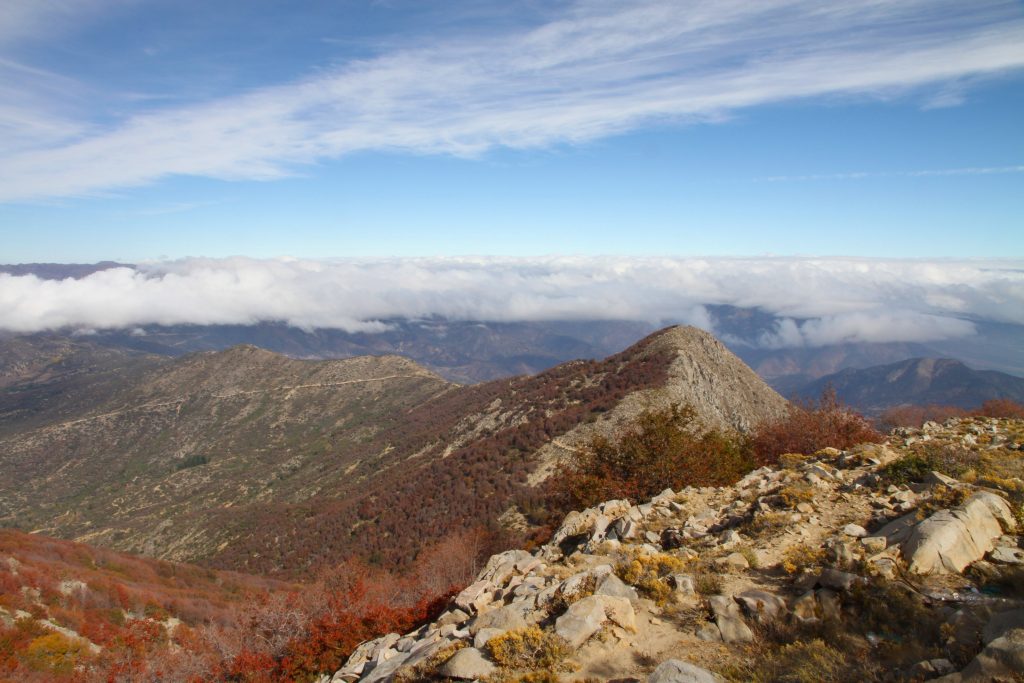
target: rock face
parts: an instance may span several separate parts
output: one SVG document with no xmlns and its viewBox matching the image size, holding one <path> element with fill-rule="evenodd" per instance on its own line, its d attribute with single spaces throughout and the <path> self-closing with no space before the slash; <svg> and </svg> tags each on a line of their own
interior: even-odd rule
<svg viewBox="0 0 1024 683">
<path fill-rule="evenodd" d="M 1006 501 L 992 493 L 980 492 L 974 494 L 961 506 L 952 510 L 940 510 L 914 528 L 903 546 L 903 555 L 908 561 L 910 571 L 919 574 L 962 572 L 969 564 L 982 558 L 995 547 L 995 540 L 1002 535 L 1004 530 L 1013 530 L 1016 525 L 1013 515 Z"/>
</svg>

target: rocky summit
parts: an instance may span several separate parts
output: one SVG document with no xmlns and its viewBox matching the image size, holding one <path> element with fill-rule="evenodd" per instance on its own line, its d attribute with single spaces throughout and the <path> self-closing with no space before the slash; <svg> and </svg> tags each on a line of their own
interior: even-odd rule
<svg viewBox="0 0 1024 683">
<path fill-rule="evenodd" d="M 1024 494 L 1024 421 L 971 418 L 895 431 L 886 443 L 783 456 L 778 466 L 754 470 L 733 486 L 664 491 L 641 505 L 615 499 L 569 514 L 547 544 L 531 550 L 512 550 L 492 556 L 474 582 L 457 594 L 438 619 L 410 633 L 392 633 L 359 646 L 341 669 L 321 682 L 467 680 L 508 681 L 604 680 L 657 682 L 883 680 L 1016 681 L 1024 669 L 1024 549 L 1021 538 Z"/>
</svg>

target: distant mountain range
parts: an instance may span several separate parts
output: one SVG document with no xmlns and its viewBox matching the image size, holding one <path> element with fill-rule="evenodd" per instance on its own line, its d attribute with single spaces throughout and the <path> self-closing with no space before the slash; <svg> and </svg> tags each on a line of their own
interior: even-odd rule
<svg viewBox="0 0 1024 683">
<path fill-rule="evenodd" d="M 802 388 L 799 393 L 806 397 L 816 397 L 828 386 L 833 387 L 842 401 L 868 414 L 876 414 L 890 407 L 902 405 L 940 405 L 973 408 L 990 399 L 1004 398 L 1024 403 L 1024 379 L 1000 372 L 975 370 L 956 360 L 945 358 L 914 358 L 895 363 L 860 369 L 847 369 L 820 378 Z"/>
</svg>

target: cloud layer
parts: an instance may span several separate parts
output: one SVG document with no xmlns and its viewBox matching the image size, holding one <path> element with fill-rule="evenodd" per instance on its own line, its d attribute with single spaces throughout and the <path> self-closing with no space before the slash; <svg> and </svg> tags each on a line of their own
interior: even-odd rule
<svg viewBox="0 0 1024 683">
<path fill-rule="evenodd" d="M 0 58 L 0 72 L 18 87 L 0 88 L 0 129 L 19 144 L 0 144 L 0 202 L 94 194 L 178 175 L 234 179 L 273 179 L 293 172 L 297 166 L 369 149 L 473 156 L 495 147 L 526 148 L 587 141 L 656 123 L 717 120 L 740 108 L 793 99 L 834 95 L 890 97 L 926 84 L 962 89 L 968 81 L 1024 68 L 1024 14 L 1013 0 L 849 0 L 837 4 L 808 0 L 638 0 L 628 3 L 597 1 L 572 3 L 545 23 L 498 34 L 470 34 L 435 44 L 422 36 L 369 58 L 322 69 L 305 79 L 177 108 L 153 109 L 102 123 L 66 118 L 58 93 L 69 89 L 59 78 Z M 40 13 L 15 12 L 13 26 L 27 30 Z M 56 13 L 69 3 L 49 0 Z"/>
<path fill-rule="evenodd" d="M 277 320 L 302 328 L 330 328 L 370 332 L 384 330 L 388 319 L 438 316 L 455 320 L 505 321 L 607 319 L 686 322 L 711 327 L 704 305 L 719 304 L 761 308 L 782 318 L 778 329 L 757 341 L 764 347 L 819 346 L 843 342 L 932 341 L 973 335 L 975 320 L 1024 324 L 1024 261 L 938 261 L 835 258 L 677 258 L 548 257 L 526 259 L 470 258 L 312 261 L 291 259 L 189 259 L 101 271 L 77 280 L 42 280 L 33 276 L 0 275 L 0 328 L 18 332 L 66 329 L 128 328 L 148 324 L 247 324 Z"/>
</svg>

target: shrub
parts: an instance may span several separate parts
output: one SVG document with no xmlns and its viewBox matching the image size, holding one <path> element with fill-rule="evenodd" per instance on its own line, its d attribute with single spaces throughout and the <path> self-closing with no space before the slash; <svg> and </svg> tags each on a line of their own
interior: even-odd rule
<svg viewBox="0 0 1024 683">
<path fill-rule="evenodd" d="M 1024 419 L 1024 406 L 1018 403 L 1008 399 L 993 399 L 984 402 L 981 406 L 973 411 L 976 415 L 994 418 Z"/>
<path fill-rule="evenodd" d="M 571 654 L 571 649 L 563 639 L 554 633 L 546 632 L 537 626 L 531 626 L 526 628 L 511 630 L 488 641 L 487 646 L 493 660 L 501 667 L 512 669 L 543 670 L 554 671 L 564 667 L 564 660 Z"/>
<path fill-rule="evenodd" d="M 685 561 L 675 556 L 664 554 L 649 555 L 645 554 L 632 555 L 617 563 L 614 569 L 616 575 L 626 583 L 637 588 L 642 595 L 653 600 L 661 606 L 668 600 L 672 593 L 671 589 L 663 579 L 670 574 L 682 570 L 686 565 Z"/>
<path fill-rule="evenodd" d="M 825 559 L 825 552 L 823 548 L 804 545 L 797 545 L 788 547 L 784 552 L 781 564 L 784 570 L 789 574 L 795 574 L 801 572 L 806 569 L 819 565 Z"/>
<path fill-rule="evenodd" d="M 782 454 L 802 453 L 809 454 L 826 447 L 845 449 L 864 442 L 881 442 L 885 438 L 861 415 L 840 403 L 833 389 L 826 389 L 819 400 L 792 403 L 786 416 L 780 419 L 763 423 L 755 429 L 750 442 L 757 464 L 776 464 Z"/>
<path fill-rule="evenodd" d="M 916 454 L 909 454 L 882 467 L 881 473 L 886 480 L 895 485 L 904 485 L 915 482 L 921 482 L 932 471 L 932 467 L 924 457 Z"/>
<path fill-rule="evenodd" d="M 678 489 L 690 485 L 730 485 L 754 467 L 746 441 L 737 435 L 701 428 L 693 408 L 674 405 L 666 409 L 644 411 L 630 424 L 622 428 L 614 439 L 596 436 L 555 475 L 551 485 L 564 510 L 585 508 L 608 499 L 627 498 L 635 501 L 651 497 L 667 487 Z"/>
<path fill-rule="evenodd" d="M 795 483 L 787 485 L 780 490 L 778 495 L 780 496 L 783 504 L 790 509 L 795 509 L 797 505 L 803 502 L 811 503 L 814 499 L 814 487 L 809 483 L 805 481 L 800 481 Z"/>
<path fill-rule="evenodd" d="M 838 681 L 846 660 L 843 654 L 820 639 L 815 639 L 804 642 L 797 642 L 784 646 L 774 653 L 767 663 L 765 675 L 761 680 L 776 683 L 820 683 L 826 681 Z"/>
<path fill-rule="evenodd" d="M 877 421 L 880 429 L 887 432 L 895 428 L 902 427 L 920 428 L 925 422 L 930 421 L 941 423 L 952 417 L 962 417 L 968 414 L 966 410 L 953 406 L 930 405 L 924 406 L 905 405 L 890 408 L 881 413 Z"/>
</svg>

